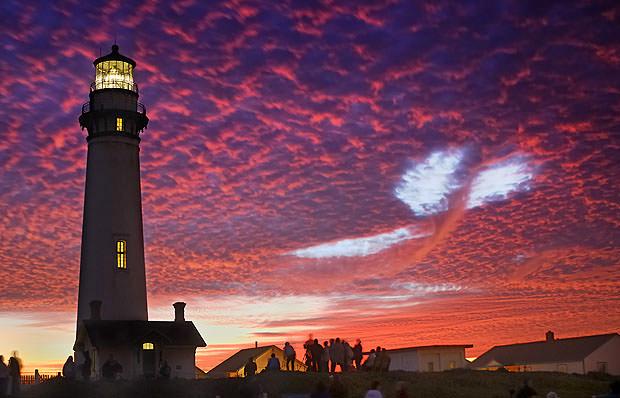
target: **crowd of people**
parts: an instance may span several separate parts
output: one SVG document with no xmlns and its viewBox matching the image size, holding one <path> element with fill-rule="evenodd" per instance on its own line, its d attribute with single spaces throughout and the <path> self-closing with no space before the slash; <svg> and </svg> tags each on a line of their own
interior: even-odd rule
<svg viewBox="0 0 620 398">
<path fill-rule="evenodd" d="M 322 345 L 317 339 L 310 337 L 303 345 L 304 350 L 303 361 L 307 372 L 329 372 L 370 371 L 381 372 L 389 370 L 391 359 L 386 349 L 379 346 L 364 353 L 361 340 L 357 339 L 353 347 L 345 339 L 335 338 L 325 340 Z M 284 367 L 273 352 L 265 368 L 260 371 L 278 371 L 284 369 L 288 371 L 299 371 L 296 367 L 297 353 L 294 348 L 289 342 L 285 342 L 283 349 L 284 357 Z M 257 365 L 254 357 L 249 357 L 244 367 L 244 376 L 252 376 L 258 372 Z"/>
<path fill-rule="evenodd" d="M 15 396 L 19 394 L 20 390 L 21 371 L 22 365 L 21 361 L 18 356 L 18 352 L 14 351 L 7 364 L 5 361 L 4 356 L 0 355 L 0 397 Z"/>
</svg>

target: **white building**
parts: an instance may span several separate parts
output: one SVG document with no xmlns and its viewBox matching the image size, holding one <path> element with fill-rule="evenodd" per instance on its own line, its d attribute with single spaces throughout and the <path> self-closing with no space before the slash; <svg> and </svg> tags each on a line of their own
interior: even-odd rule
<svg viewBox="0 0 620 398">
<path fill-rule="evenodd" d="M 420 346 L 386 350 L 391 359 L 389 369 L 393 371 L 397 370 L 426 372 L 441 371 L 467 367 L 468 362 L 465 358 L 465 349 L 474 347 L 472 345 L 434 345 L 430 346 Z"/>
<path fill-rule="evenodd" d="M 620 375 L 620 335 L 616 333 L 598 335 L 556 339 L 553 332 L 549 331 L 546 335 L 545 341 L 541 341 L 508 345 L 494 347 L 472 362 L 471 368 L 481 370 L 496 370 L 502 368 L 511 371 L 550 371 L 568 373 L 586 374 L 590 372 L 600 372 L 615 375 Z"/>
<path fill-rule="evenodd" d="M 138 102 L 138 87 L 132 79 L 136 64 L 133 60 L 120 54 L 118 46 L 114 45 L 111 53 L 95 60 L 95 79 L 90 88 L 89 101 L 83 105 L 79 121 L 82 128 L 88 129 L 88 147 L 79 284 L 76 339 L 74 347 L 76 361 L 81 365 L 90 357 L 92 377 L 100 378 L 102 365 L 113 357 L 122 367 L 121 378 L 155 377 L 163 363 L 170 365 L 172 377 L 195 378 L 195 349 L 206 345 L 193 323 L 184 320 L 184 303 L 175 303 L 175 321 L 148 322 L 141 198 L 139 149 L 140 135 L 148 123 L 145 107 Z"/>
</svg>

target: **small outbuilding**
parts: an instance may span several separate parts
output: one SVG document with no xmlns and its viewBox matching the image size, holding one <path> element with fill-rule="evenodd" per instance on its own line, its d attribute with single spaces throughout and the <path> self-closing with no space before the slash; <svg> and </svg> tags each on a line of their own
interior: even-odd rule
<svg viewBox="0 0 620 398">
<path fill-rule="evenodd" d="M 467 367 L 468 362 L 465 358 L 465 349 L 474 347 L 470 344 L 463 344 L 459 345 L 439 345 L 408 347 L 386 350 L 391 360 L 389 370 L 393 371 L 397 370 L 427 372 L 441 371 Z"/>
<path fill-rule="evenodd" d="M 258 373 L 266 369 L 268 360 L 273 352 L 279 360 L 281 365 L 281 370 L 286 370 L 286 361 L 284 355 L 284 351 L 280 348 L 274 345 L 267 346 L 242 349 L 206 373 L 207 378 L 227 378 L 244 377 L 244 367 L 250 357 L 252 357 L 256 363 Z M 306 371 L 306 365 L 302 362 L 296 359 L 294 367 L 294 371 Z"/>
<path fill-rule="evenodd" d="M 517 372 L 530 371 L 550 371 L 568 373 L 586 374 L 590 372 L 597 372 L 620 376 L 620 335 L 616 333 L 556 339 L 553 332 L 548 331 L 544 341 L 540 341 L 498 346 L 494 347 L 473 361 L 470 367 L 479 370 L 493 370 L 504 369 Z"/>
</svg>

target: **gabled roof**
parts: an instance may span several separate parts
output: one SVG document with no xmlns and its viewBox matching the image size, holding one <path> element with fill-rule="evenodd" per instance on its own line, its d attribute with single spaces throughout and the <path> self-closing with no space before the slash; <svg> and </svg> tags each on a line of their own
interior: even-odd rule
<svg viewBox="0 0 620 398">
<path fill-rule="evenodd" d="M 255 359 L 267 352 L 271 352 L 273 350 L 283 351 L 280 348 L 274 345 L 269 346 L 266 346 L 253 348 L 243 349 L 239 351 L 212 369 L 207 372 L 207 375 L 212 376 L 225 376 L 230 372 L 236 372 L 243 367 L 244 367 L 250 357 Z"/>
<path fill-rule="evenodd" d="M 541 341 L 508 345 L 494 347 L 473 361 L 471 365 L 472 368 L 482 368 L 495 365 L 488 365 L 493 362 L 504 366 L 541 363 L 552 363 L 581 361 L 597 349 L 615 336 L 619 336 L 618 333 L 577 337 L 561 339 L 555 339 L 548 341 Z"/>
<path fill-rule="evenodd" d="M 96 347 L 113 345 L 117 346 L 138 345 L 148 341 L 158 344 L 183 346 L 206 347 L 206 344 L 197 329 L 191 321 L 178 322 L 172 321 L 139 321 L 131 320 L 123 321 L 101 320 L 86 320 L 81 322 L 82 330 L 78 337 L 76 344 L 83 338 L 82 334 L 87 334 L 90 341 Z"/>
</svg>

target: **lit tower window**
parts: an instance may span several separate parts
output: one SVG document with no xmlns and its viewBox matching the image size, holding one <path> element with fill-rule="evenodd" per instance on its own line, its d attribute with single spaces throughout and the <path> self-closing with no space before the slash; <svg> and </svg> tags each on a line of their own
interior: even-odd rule
<svg viewBox="0 0 620 398">
<path fill-rule="evenodd" d="M 154 348 L 154 344 L 149 342 L 144 342 L 142 346 L 143 350 L 153 350 Z"/>
<path fill-rule="evenodd" d="M 127 267 L 127 245 L 125 240 L 118 240 L 116 243 L 117 268 L 122 269 L 126 269 Z"/>
<path fill-rule="evenodd" d="M 117 117 L 116 120 L 116 131 L 122 132 L 124 130 L 123 127 L 123 118 L 119 117 Z"/>
</svg>

